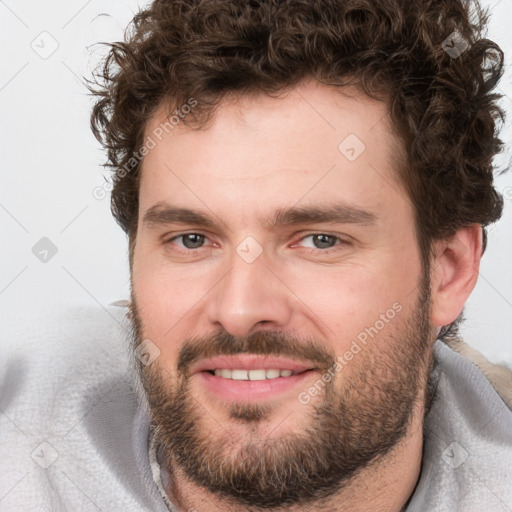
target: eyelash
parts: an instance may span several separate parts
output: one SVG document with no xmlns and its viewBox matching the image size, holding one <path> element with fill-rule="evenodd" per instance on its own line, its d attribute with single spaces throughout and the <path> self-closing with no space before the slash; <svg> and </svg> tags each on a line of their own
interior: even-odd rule
<svg viewBox="0 0 512 512">
<path fill-rule="evenodd" d="M 332 252 L 339 250 L 339 247 L 346 246 L 351 243 L 335 235 L 325 232 L 316 232 L 314 233 L 310 233 L 301 237 L 297 242 L 294 242 L 293 246 L 295 246 L 300 242 L 310 237 L 321 235 L 324 235 L 336 239 L 337 243 L 333 246 L 325 249 L 315 248 L 305 248 L 311 251 L 318 251 L 324 254 L 329 254 Z M 171 244 L 174 240 L 181 239 L 189 235 L 196 235 L 203 236 L 207 240 L 209 240 L 207 236 L 197 232 L 188 232 L 178 235 L 174 236 L 165 242 L 163 243 L 166 245 Z M 189 254 L 200 249 L 204 249 L 204 247 L 200 247 L 195 249 L 190 249 L 178 247 L 176 251 Z"/>
</svg>

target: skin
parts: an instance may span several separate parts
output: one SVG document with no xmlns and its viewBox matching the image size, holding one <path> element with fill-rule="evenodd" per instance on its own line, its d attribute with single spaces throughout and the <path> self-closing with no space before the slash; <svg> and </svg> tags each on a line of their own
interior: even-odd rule
<svg viewBox="0 0 512 512">
<path fill-rule="evenodd" d="M 404 309 L 377 334 L 375 346 L 392 350 L 393 337 L 414 313 L 423 271 L 415 231 L 413 207 L 395 172 L 401 148 L 392 134 L 385 105 L 351 89 L 348 96 L 311 80 L 278 99 L 260 95 L 224 98 L 209 127 L 198 131 L 181 124 L 165 135 L 144 159 L 140 187 L 139 221 L 132 263 L 132 297 L 136 300 L 141 326 L 141 337 L 151 339 L 160 351 L 157 364 L 173 382 L 182 343 L 187 337 L 204 336 L 220 329 L 240 338 L 266 329 L 315 338 L 327 352 L 342 357 L 356 337 L 396 303 Z M 420 377 L 419 393 L 405 437 L 387 456 L 359 473 L 349 484 L 322 504 L 323 510 L 400 512 L 415 488 L 421 467 L 422 429 L 427 366 Z M 438 328 L 455 320 L 476 283 L 482 243 L 479 225 L 462 228 L 452 238 L 435 243 L 430 275 L 431 293 L 430 316 L 431 334 L 424 339 L 429 355 Z M 192 379 L 189 391 L 201 413 L 201 427 L 216 436 L 220 426 L 235 439 L 277 437 L 301 430 L 319 396 L 308 405 L 298 405 L 297 394 L 319 379 L 314 373 L 300 387 L 271 398 L 269 416 L 258 425 L 234 421 L 229 415 L 229 405 L 206 392 L 199 379 Z M 364 224 L 321 222 L 309 222 L 291 226 L 268 227 L 263 220 L 282 208 L 317 206 L 340 202 L 372 213 L 376 221 Z M 181 510 L 196 509 L 201 512 L 241 509 L 198 486 L 176 467 L 173 472 L 174 485 L 166 489 Z M 204 228 L 189 222 L 150 225 L 142 221 L 148 209 L 165 202 L 181 208 L 190 208 L 212 216 L 219 226 Z M 341 394 L 347 387 L 351 377 L 368 359 L 356 356 L 336 378 L 334 385 Z M 338 146 L 351 133 L 367 146 L 356 160 L 349 161 Z M 204 247 L 188 250 L 177 236 L 195 232 L 206 236 Z M 252 255 L 259 246 L 263 252 L 250 264 L 236 250 L 250 235 L 258 244 L 249 246 Z M 311 235 L 324 233 L 338 238 L 331 249 L 317 248 Z M 151 135 L 166 116 L 162 107 L 147 124 L 146 135 Z M 290 511 L 312 510 L 311 506 L 293 506 Z"/>
</svg>

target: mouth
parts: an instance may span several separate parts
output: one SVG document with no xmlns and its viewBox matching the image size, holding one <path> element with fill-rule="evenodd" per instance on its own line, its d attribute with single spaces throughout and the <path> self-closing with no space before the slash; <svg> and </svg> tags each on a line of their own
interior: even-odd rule
<svg viewBox="0 0 512 512">
<path fill-rule="evenodd" d="M 254 381 L 260 381 L 268 379 L 284 378 L 296 375 L 303 372 L 295 372 L 289 369 L 253 369 L 249 370 L 243 369 L 237 369 L 221 368 L 223 369 L 205 370 L 210 374 L 219 377 L 232 380 L 247 381 L 247 380 Z M 309 371 L 308 369 L 303 371 Z"/>
<path fill-rule="evenodd" d="M 289 359 L 244 354 L 236 356 L 222 356 L 203 361 L 193 369 L 191 373 L 199 378 L 201 386 L 205 387 L 207 391 L 225 400 L 249 402 L 258 401 L 276 397 L 286 392 L 291 392 L 295 389 L 297 394 L 304 389 L 304 381 L 317 371 L 315 367 Z"/>
</svg>

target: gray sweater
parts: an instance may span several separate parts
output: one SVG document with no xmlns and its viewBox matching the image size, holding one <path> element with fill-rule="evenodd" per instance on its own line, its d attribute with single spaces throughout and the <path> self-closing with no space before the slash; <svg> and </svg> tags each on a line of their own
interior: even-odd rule
<svg viewBox="0 0 512 512">
<path fill-rule="evenodd" d="M 0 512 L 56 511 L 157 512 L 179 511 L 166 503 L 160 480 L 158 463 L 149 449 L 149 418 L 135 391 L 128 356 L 126 331 L 129 325 L 123 308 L 111 306 L 104 310 L 89 308 L 71 309 L 52 319 L 47 317 L 33 325 L 25 325 L 5 334 L 16 338 L 0 360 Z M 425 421 L 424 453 L 420 478 L 406 512 L 512 512 L 512 371 L 492 365 L 461 342 L 453 343 L 451 347 L 437 340 L 435 350 L 439 363 L 437 396 Z"/>
</svg>

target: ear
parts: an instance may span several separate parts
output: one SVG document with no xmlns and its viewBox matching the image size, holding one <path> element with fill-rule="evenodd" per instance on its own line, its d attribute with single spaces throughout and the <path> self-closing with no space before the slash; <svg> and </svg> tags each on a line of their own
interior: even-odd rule
<svg viewBox="0 0 512 512">
<path fill-rule="evenodd" d="M 483 246 L 482 228 L 480 224 L 474 224 L 457 231 L 451 238 L 435 242 L 433 260 L 431 266 L 431 291 L 432 297 L 431 320 L 433 325 L 440 327 L 450 324 L 458 317 L 477 282 L 480 262 Z"/>
</svg>

